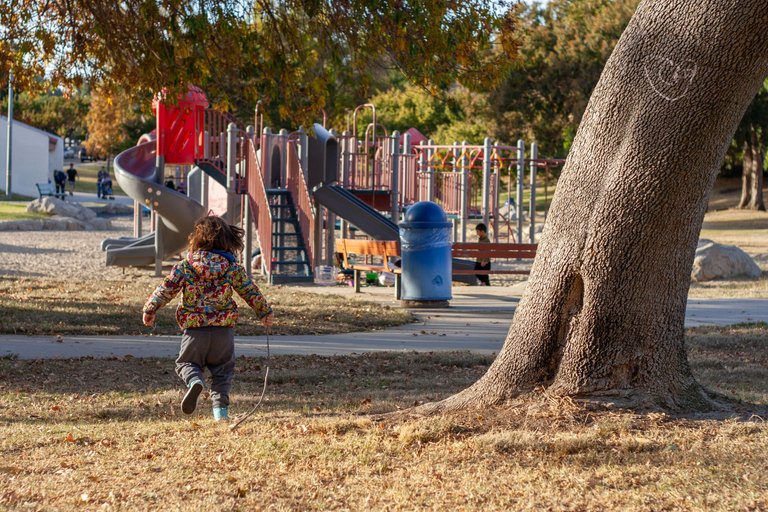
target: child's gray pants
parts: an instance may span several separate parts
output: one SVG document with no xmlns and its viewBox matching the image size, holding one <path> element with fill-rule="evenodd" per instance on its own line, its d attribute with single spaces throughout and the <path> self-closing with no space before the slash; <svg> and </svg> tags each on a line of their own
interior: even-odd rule
<svg viewBox="0 0 768 512">
<path fill-rule="evenodd" d="M 188 385 L 197 379 L 205 383 L 204 370 L 206 366 L 212 375 L 211 398 L 213 407 L 224 407 L 229 405 L 229 393 L 234 373 L 235 362 L 234 347 L 234 333 L 231 327 L 209 326 L 205 327 L 185 329 L 182 336 L 180 351 L 176 363 L 176 374 Z"/>
</svg>

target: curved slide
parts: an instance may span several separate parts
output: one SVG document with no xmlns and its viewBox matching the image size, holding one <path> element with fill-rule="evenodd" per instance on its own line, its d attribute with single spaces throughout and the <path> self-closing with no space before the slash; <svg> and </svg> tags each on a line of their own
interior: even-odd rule
<svg viewBox="0 0 768 512">
<path fill-rule="evenodd" d="M 201 204 L 185 195 L 160 184 L 157 174 L 155 153 L 156 147 L 154 140 L 142 143 L 119 154 L 114 160 L 115 176 L 121 188 L 130 197 L 155 210 L 158 216 L 158 228 L 163 249 L 162 258 L 166 259 L 180 253 L 186 245 L 188 236 L 196 220 L 205 214 L 206 210 Z M 154 266 L 156 254 L 156 239 L 157 231 L 143 237 L 137 238 L 105 239 L 102 243 L 102 249 L 106 251 L 106 264 L 117 266 Z"/>
</svg>

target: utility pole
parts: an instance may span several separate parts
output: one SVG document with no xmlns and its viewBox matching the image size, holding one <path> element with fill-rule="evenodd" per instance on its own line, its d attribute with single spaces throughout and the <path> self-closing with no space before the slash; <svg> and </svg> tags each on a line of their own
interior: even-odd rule
<svg viewBox="0 0 768 512">
<path fill-rule="evenodd" d="M 12 195 L 11 183 L 12 155 L 12 134 L 13 112 L 13 72 L 11 68 L 9 72 L 8 103 L 7 130 L 6 167 L 6 180 L 5 189 L 7 198 L 10 199 Z"/>
</svg>

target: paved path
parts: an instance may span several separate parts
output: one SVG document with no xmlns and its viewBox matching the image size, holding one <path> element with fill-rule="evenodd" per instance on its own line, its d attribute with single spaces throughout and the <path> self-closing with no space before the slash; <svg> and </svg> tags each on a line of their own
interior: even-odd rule
<svg viewBox="0 0 768 512">
<path fill-rule="evenodd" d="M 134 200 L 127 196 L 121 195 L 114 195 L 114 199 L 101 199 L 97 197 L 95 193 L 78 192 L 77 189 L 72 196 L 67 195 L 65 200 L 81 203 L 113 204 L 121 204 L 133 207 Z"/>
<path fill-rule="evenodd" d="M 272 354 L 311 354 L 326 355 L 360 353 L 376 351 L 435 351 L 468 350 L 480 353 L 495 353 L 500 349 L 504 340 L 515 308 L 519 300 L 520 287 L 456 287 L 450 308 L 414 310 L 419 322 L 381 331 L 319 336 L 271 336 L 270 344 Z M 53 336 L 30 336 L 0 335 L 0 356 L 14 354 L 23 359 L 48 358 L 68 358 L 85 356 L 102 357 L 131 355 L 137 357 L 176 357 L 179 340 L 178 336 L 67 336 L 58 341 Z M 746 322 L 768 322 L 768 300 L 756 299 L 693 299 L 689 301 L 686 317 L 686 326 L 723 325 Z M 265 336 L 237 336 L 236 341 L 237 353 L 241 355 L 265 355 L 266 340 Z M 392 296 L 392 289 L 370 287 L 360 296 L 384 304 L 397 305 Z M 353 295 L 352 290 L 341 287 L 319 288 L 314 286 L 311 291 Z"/>
</svg>

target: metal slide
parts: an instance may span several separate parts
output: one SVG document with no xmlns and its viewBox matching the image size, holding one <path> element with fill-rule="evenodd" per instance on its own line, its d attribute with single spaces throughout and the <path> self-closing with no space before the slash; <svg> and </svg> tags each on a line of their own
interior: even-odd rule
<svg viewBox="0 0 768 512">
<path fill-rule="evenodd" d="M 374 239 L 381 240 L 400 240 L 398 225 L 358 198 L 351 192 L 338 185 L 328 185 L 317 188 L 314 192 L 314 197 L 320 204 L 347 221 Z M 474 261 L 453 258 L 452 263 L 454 269 L 474 269 Z M 453 275 L 453 281 L 464 282 L 470 284 L 477 284 L 477 278 L 472 275 Z"/>
<path fill-rule="evenodd" d="M 150 141 L 138 145 L 119 154 L 114 160 L 115 176 L 121 188 L 129 196 L 140 203 L 155 209 L 158 216 L 158 228 L 163 249 L 163 260 L 182 252 L 187 243 L 187 238 L 195 222 L 206 213 L 206 209 L 194 199 L 158 183 L 155 154 L 156 142 Z M 107 239 L 102 242 L 102 247 L 106 252 L 106 264 L 118 266 L 150 266 L 155 264 L 156 238 L 157 232 L 138 238 Z"/>
<path fill-rule="evenodd" d="M 322 205 L 338 216 L 344 219 L 374 239 L 383 240 L 399 240 L 399 230 L 397 225 L 364 202 L 355 196 L 352 192 L 337 185 L 328 185 L 317 188 L 314 192 L 315 199 Z"/>
</svg>

